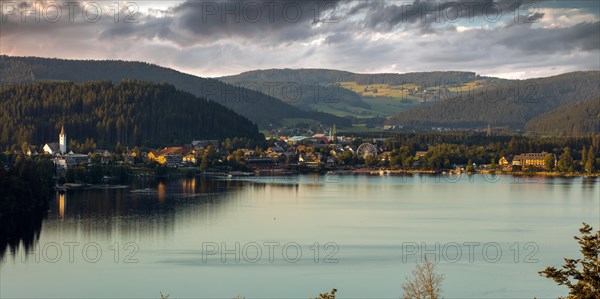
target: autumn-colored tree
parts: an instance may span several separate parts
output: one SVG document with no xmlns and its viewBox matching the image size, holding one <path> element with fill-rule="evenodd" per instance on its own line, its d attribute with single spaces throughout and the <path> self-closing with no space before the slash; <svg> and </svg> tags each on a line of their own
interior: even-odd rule
<svg viewBox="0 0 600 299">
<path fill-rule="evenodd" d="M 426 258 L 423 264 L 417 263 L 416 268 L 412 271 L 412 275 L 409 279 L 407 276 L 406 282 L 402 285 L 403 293 L 403 297 L 406 299 L 437 299 L 441 298 L 441 285 L 444 279 L 444 275 L 435 273 L 436 263 L 432 262 Z"/>
</svg>

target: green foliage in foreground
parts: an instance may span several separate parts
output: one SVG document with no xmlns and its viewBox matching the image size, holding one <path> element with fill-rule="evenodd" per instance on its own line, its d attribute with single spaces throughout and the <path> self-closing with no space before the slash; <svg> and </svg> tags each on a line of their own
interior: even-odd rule
<svg viewBox="0 0 600 299">
<path fill-rule="evenodd" d="M 314 299 L 335 299 L 335 295 L 337 291 L 338 290 L 334 288 L 329 292 L 319 294 L 319 296 Z"/>
<path fill-rule="evenodd" d="M 579 243 L 583 257 L 578 259 L 565 258 L 565 263 L 560 270 L 554 267 L 548 267 L 544 270 L 538 273 L 542 276 L 554 280 L 557 284 L 566 286 L 569 290 L 569 295 L 565 298 L 572 299 L 597 299 L 600 295 L 600 262 L 599 258 L 600 252 L 600 229 L 594 233 L 592 232 L 593 228 L 585 222 L 580 230 L 581 236 L 574 237 Z"/>
</svg>

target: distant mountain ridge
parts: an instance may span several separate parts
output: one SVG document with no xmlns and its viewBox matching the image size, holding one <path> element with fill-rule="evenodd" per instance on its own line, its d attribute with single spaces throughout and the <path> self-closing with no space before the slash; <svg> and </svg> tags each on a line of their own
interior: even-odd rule
<svg viewBox="0 0 600 299">
<path fill-rule="evenodd" d="M 369 104 L 363 102 L 361 96 L 349 90 L 332 85 L 341 80 L 349 80 L 354 74 L 349 72 L 333 70 L 309 69 L 270 69 L 268 70 L 256 70 L 242 73 L 238 75 L 219 77 L 217 79 L 230 84 L 245 86 L 256 91 L 265 92 L 304 110 L 311 110 L 311 105 L 320 104 L 342 107 L 349 106 L 364 108 L 370 108 Z"/>
<path fill-rule="evenodd" d="M 600 71 L 582 71 L 563 74 L 551 77 L 522 80 L 506 80 L 469 93 L 465 93 L 458 97 L 454 97 L 410 110 L 398 113 L 388 120 L 388 124 L 393 125 L 411 126 L 472 127 L 478 127 L 490 125 L 505 125 L 515 128 L 523 128 L 528 121 L 548 111 L 563 105 L 580 101 L 587 101 L 600 97 Z"/>
<path fill-rule="evenodd" d="M 342 83 L 352 82 L 358 85 L 389 85 L 396 89 L 401 85 L 408 84 L 418 86 L 421 90 L 433 87 L 458 86 L 478 80 L 500 80 L 502 79 L 482 77 L 473 72 L 449 71 L 406 73 L 401 74 L 395 73 L 362 74 L 328 69 L 309 69 L 277 69 L 255 70 L 241 73 L 237 75 L 218 77 L 218 79 L 231 84 L 239 84 L 255 90 L 265 92 L 265 86 L 271 87 L 277 83 L 280 87 L 271 88 L 269 94 L 303 109 L 334 109 L 340 111 L 346 111 L 350 113 L 349 108 L 358 111 L 362 109 L 370 110 L 372 105 L 366 102 L 361 94 L 344 87 Z M 300 90 L 301 96 L 289 95 L 289 91 L 293 91 Z M 378 111 L 388 115 L 391 111 Z"/>
<path fill-rule="evenodd" d="M 217 78 L 201 78 L 166 68 L 141 62 L 107 61 L 86 61 L 23 57 L 0 56 L 0 83 L 4 84 L 46 81 L 46 80 L 84 82 L 91 80 L 109 80 L 116 82 L 129 79 L 171 83 L 178 89 L 212 100 L 229 108 L 255 122 L 262 128 L 271 128 L 279 125 L 296 126 L 292 123 L 320 122 L 326 125 L 335 124 L 339 127 L 350 126 L 352 122 L 360 123 L 363 116 L 368 121 L 375 119 L 378 126 L 388 116 L 387 124 L 415 128 L 447 127 L 470 128 L 488 126 L 506 126 L 523 130 L 530 121 L 558 107 L 600 98 L 600 71 L 581 71 L 543 78 L 513 80 L 482 76 L 473 72 L 461 71 L 420 72 L 400 74 L 364 74 L 328 69 L 277 69 L 255 70 Z"/>
<path fill-rule="evenodd" d="M 288 118 L 310 119 L 328 124 L 349 125 L 349 120 L 324 113 L 312 111 L 306 111 L 267 95 L 245 88 L 224 83 L 216 79 L 204 78 L 182 73 L 172 69 L 142 62 L 132 62 L 108 60 L 70 60 L 49 58 L 27 57 L 16 57 L 1 55 L 0 60 L 0 84 L 17 84 L 44 81 L 72 81 L 78 83 L 82 83 L 87 81 L 110 80 L 117 83 L 123 80 L 139 80 L 160 83 L 164 82 L 174 85 L 176 88 L 216 102 L 229 108 L 253 121 L 261 127 L 268 127 L 272 124 L 277 124 Z"/>
<path fill-rule="evenodd" d="M 399 85 L 407 83 L 416 83 L 428 87 L 435 86 L 441 83 L 463 83 L 484 78 L 478 75 L 474 72 L 458 71 L 442 71 L 422 72 L 400 73 L 380 73 L 368 74 L 328 69 L 317 69 L 307 68 L 305 69 L 276 69 L 254 70 L 241 73 L 237 75 L 226 76 L 216 78 L 227 82 L 237 80 L 238 82 L 255 81 L 285 81 L 303 83 L 311 82 L 332 83 L 348 81 L 352 81 L 362 84 L 380 84 Z"/>
</svg>

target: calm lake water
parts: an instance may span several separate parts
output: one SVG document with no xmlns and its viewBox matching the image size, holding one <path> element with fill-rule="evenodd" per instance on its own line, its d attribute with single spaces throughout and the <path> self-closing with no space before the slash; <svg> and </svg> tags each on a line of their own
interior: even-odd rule
<svg viewBox="0 0 600 299">
<path fill-rule="evenodd" d="M 447 298 L 544 298 L 566 295 L 566 291 L 536 273 L 549 265 L 562 265 L 562 257 L 579 257 L 578 245 L 573 238 L 584 221 L 600 228 L 600 181 L 596 178 L 544 178 L 526 179 L 507 176 L 486 179 L 480 175 L 445 178 L 430 176 L 301 176 L 293 178 L 254 178 L 247 180 L 174 179 L 166 181 L 149 180 L 118 189 L 72 190 L 52 201 L 45 219 L 14 219 L 2 224 L 3 244 L 9 244 L 0 267 L 0 298 L 132 298 L 158 298 L 160 290 L 176 298 L 232 298 L 236 296 L 282 298 L 307 298 L 337 287 L 339 298 L 377 297 L 398 298 L 402 293 L 401 285 L 422 255 L 439 260 L 438 272 L 444 274 L 443 295 Z"/>
</svg>

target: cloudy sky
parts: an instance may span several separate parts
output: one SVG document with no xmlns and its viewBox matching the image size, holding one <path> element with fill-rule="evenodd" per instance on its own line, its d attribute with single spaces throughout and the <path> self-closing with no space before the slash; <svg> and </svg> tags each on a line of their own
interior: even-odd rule
<svg viewBox="0 0 600 299">
<path fill-rule="evenodd" d="M 440 70 L 469 70 L 480 74 L 510 78 L 525 78 L 545 76 L 576 70 L 600 69 L 600 1 L 505 1 L 501 0 L 427 1 L 326 1 L 262 0 L 250 1 L 228 0 L 202 1 L 77 1 L 72 0 L 16 1 L 2 0 L 2 19 L 0 25 L 0 53 L 6 55 L 53 57 L 79 59 L 114 59 L 144 61 L 207 77 L 229 75 L 255 69 L 282 68 L 329 68 L 363 73 L 390 72 L 398 73 Z"/>
</svg>

